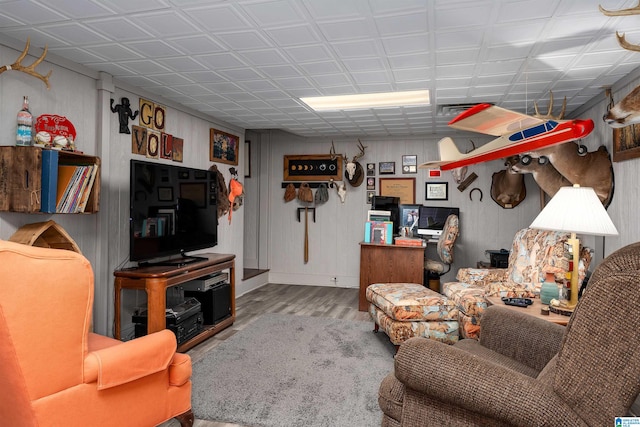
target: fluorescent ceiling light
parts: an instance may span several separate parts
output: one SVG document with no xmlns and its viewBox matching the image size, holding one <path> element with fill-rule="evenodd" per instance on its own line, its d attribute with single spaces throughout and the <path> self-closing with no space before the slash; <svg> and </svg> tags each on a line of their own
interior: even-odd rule
<svg viewBox="0 0 640 427">
<path fill-rule="evenodd" d="M 312 97 L 299 98 L 305 103 L 311 107 L 314 111 L 325 111 L 346 110 L 365 109 L 385 107 L 398 107 L 422 105 L 430 105 L 429 90 L 418 90 L 416 91 L 409 91 L 352 95 L 334 96 Z"/>
</svg>

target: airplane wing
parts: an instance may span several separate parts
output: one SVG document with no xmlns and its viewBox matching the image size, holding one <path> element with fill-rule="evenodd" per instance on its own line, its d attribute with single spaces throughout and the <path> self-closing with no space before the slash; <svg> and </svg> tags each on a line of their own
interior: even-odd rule
<svg viewBox="0 0 640 427">
<path fill-rule="evenodd" d="M 461 113 L 448 123 L 449 126 L 456 129 L 481 133 L 496 136 L 501 136 L 508 133 L 512 133 L 539 124 L 544 123 L 546 120 L 534 117 L 495 106 L 487 103 L 483 103 L 470 108 Z"/>
</svg>

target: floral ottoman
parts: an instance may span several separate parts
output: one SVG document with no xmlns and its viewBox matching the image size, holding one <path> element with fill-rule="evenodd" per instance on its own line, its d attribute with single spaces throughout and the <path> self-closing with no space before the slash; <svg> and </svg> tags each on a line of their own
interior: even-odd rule
<svg viewBox="0 0 640 427">
<path fill-rule="evenodd" d="M 369 303 L 369 312 L 375 323 L 375 330 L 378 331 L 380 327 L 389 337 L 391 342 L 397 346 L 412 337 L 419 336 L 451 344 L 457 342 L 459 337 L 458 324 L 458 309 L 455 304 L 446 297 L 430 289 L 418 284 L 410 283 L 379 283 L 368 286 L 366 292 L 366 298 Z"/>
</svg>

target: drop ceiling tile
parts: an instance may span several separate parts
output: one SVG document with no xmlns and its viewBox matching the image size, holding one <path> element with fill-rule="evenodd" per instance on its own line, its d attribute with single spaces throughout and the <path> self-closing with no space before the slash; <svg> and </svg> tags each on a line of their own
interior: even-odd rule
<svg viewBox="0 0 640 427">
<path fill-rule="evenodd" d="M 196 71 L 203 71 L 207 69 L 204 66 L 190 57 L 184 56 L 179 57 L 165 58 L 157 58 L 156 61 L 161 64 L 176 72 L 183 73 L 186 75 L 186 73 Z M 186 77 L 190 80 L 193 81 L 193 77 Z"/>
<path fill-rule="evenodd" d="M 346 59 L 342 61 L 348 71 L 352 72 L 373 71 L 380 71 L 386 69 L 384 61 L 380 58 L 366 58 L 350 59 Z"/>
<path fill-rule="evenodd" d="M 283 49 L 284 52 L 289 55 L 294 62 L 298 63 L 320 61 L 334 58 L 326 46 L 318 44 L 313 45 L 290 47 Z"/>
<path fill-rule="evenodd" d="M 69 17 L 77 19 L 92 18 L 109 15 L 114 12 L 105 4 L 101 4 L 97 2 L 87 1 L 80 2 L 77 0 L 46 0 L 46 5 L 51 8 Z"/>
<path fill-rule="evenodd" d="M 351 82 L 345 74 L 341 73 L 333 73 L 335 74 L 317 75 L 310 78 L 315 82 L 322 88 L 326 87 L 339 86 L 345 85 Z"/>
<path fill-rule="evenodd" d="M 169 73 L 167 74 L 154 74 L 153 76 L 149 76 L 149 80 L 159 83 L 163 85 L 172 85 L 170 86 L 189 84 L 187 83 L 192 83 L 190 80 L 178 74 L 174 73 Z"/>
<path fill-rule="evenodd" d="M 432 56 L 426 53 L 421 54 L 401 55 L 395 56 L 391 56 L 387 57 L 387 59 L 391 68 L 411 68 L 422 67 L 428 69 L 424 71 L 426 71 L 431 67 L 433 60 Z"/>
<path fill-rule="evenodd" d="M 201 28 L 208 32 L 212 33 L 247 30 L 251 29 L 249 22 L 232 6 L 226 3 L 222 4 L 216 4 L 205 7 L 191 8 L 183 10 L 191 19 L 199 24 Z"/>
<path fill-rule="evenodd" d="M 301 76 L 301 72 L 295 67 L 290 65 L 283 65 L 281 66 L 267 66 L 259 67 L 260 72 L 273 79 L 277 79 L 294 77 Z"/>
<path fill-rule="evenodd" d="M 137 60 L 121 61 L 121 65 L 126 68 L 140 74 L 146 75 L 167 73 L 171 70 L 154 61 L 145 59 Z"/>
<path fill-rule="evenodd" d="M 425 70 L 421 68 L 412 69 L 394 70 L 393 75 L 397 83 L 410 82 L 427 82 L 429 77 L 425 74 Z"/>
<path fill-rule="evenodd" d="M 404 35 L 414 33 L 427 33 L 427 16 L 426 11 L 418 13 L 413 13 L 405 15 L 399 15 L 380 17 L 375 19 L 376 26 L 380 35 L 384 37 L 387 36 Z"/>
<path fill-rule="evenodd" d="M 192 22 L 176 11 L 172 10 L 163 12 L 136 16 L 135 21 L 147 31 L 158 37 L 166 37 L 192 35 L 200 32 L 197 28 Z"/>
<path fill-rule="evenodd" d="M 295 1 L 276 0 L 258 3 L 247 3 L 242 6 L 243 9 L 259 26 L 264 28 L 276 26 L 282 26 L 299 23 L 304 18 Z"/>
<path fill-rule="evenodd" d="M 36 3 L 32 1 L 13 1 L 2 3 L 2 9 L 1 13 L 23 24 L 32 25 L 36 25 L 65 20 L 65 16 L 51 8 L 41 4 Z"/>
<path fill-rule="evenodd" d="M 215 93 L 225 95 L 231 93 L 235 93 L 242 92 L 242 88 L 241 88 L 232 82 L 222 82 L 218 83 L 206 83 L 201 86 L 203 86 Z"/>
<path fill-rule="evenodd" d="M 252 81 L 241 81 L 237 82 L 238 86 L 255 94 L 258 95 L 261 93 L 265 93 L 273 89 L 277 89 L 275 85 L 269 81 L 265 80 L 254 80 Z"/>
<path fill-rule="evenodd" d="M 118 44 L 102 44 L 104 45 L 86 46 L 85 48 L 105 59 L 108 61 L 113 62 L 136 59 L 140 59 L 143 57 L 141 55 L 126 47 L 122 45 Z"/>
<path fill-rule="evenodd" d="M 436 33 L 435 37 L 437 49 L 454 49 L 477 48 L 479 49 L 483 38 L 483 30 L 470 30 L 464 30 L 445 32 Z"/>
<path fill-rule="evenodd" d="M 238 55 L 245 60 L 246 63 L 259 67 L 263 66 L 272 65 L 283 65 L 288 63 L 287 59 L 281 54 L 279 50 L 275 49 L 260 49 L 262 50 L 251 51 L 247 51 L 239 52 Z"/>
<path fill-rule="evenodd" d="M 227 69 L 238 68 L 246 66 L 237 56 L 232 53 L 228 52 L 219 53 L 208 55 L 201 55 L 193 56 L 196 60 L 206 65 L 211 67 L 212 70 L 218 71 L 222 69 Z"/>
<path fill-rule="evenodd" d="M 175 38 L 168 38 L 167 41 L 175 46 L 182 51 L 183 54 L 190 55 L 208 54 L 224 52 L 226 49 L 207 35 L 197 35 L 195 36 L 191 36 Z"/>
<path fill-rule="evenodd" d="M 280 87 L 285 90 L 289 90 L 310 89 L 314 86 L 304 77 L 289 77 L 287 78 L 274 78 L 275 83 Z M 320 95 L 316 90 L 312 91 L 314 92 L 304 96 L 315 96 Z"/>
<path fill-rule="evenodd" d="M 275 42 L 279 46 L 284 48 L 292 46 L 301 45 L 316 44 L 321 41 L 310 25 L 299 25 L 295 26 L 271 29 L 264 30 Z"/>
<path fill-rule="evenodd" d="M 82 48 L 72 47 L 61 47 L 59 48 L 50 48 L 48 51 L 57 55 L 63 57 L 80 64 L 91 62 L 95 63 L 104 61 L 106 59 L 95 54 L 95 52 Z"/>
<path fill-rule="evenodd" d="M 443 50 L 435 54 L 436 62 L 440 65 L 450 65 L 471 64 L 475 63 L 480 53 L 479 49 L 461 49 L 457 50 Z"/>
<path fill-rule="evenodd" d="M 149 41 L 131 42 L 124 43 L 124 45 L 132 50 L 137 52 L 146 57 L 150 57 L 155 59 L 160 58 L 174 57 L 182 53 L 168 44 L 160 40 L 147 40 Z"/>
<path fill-rule="evenodd" d="M 336 22 L 322 22 L 317 24 L 321 31 L 328 41 L 333 42 L 344 40 L 362 39 L 371 37 L 373 33 L 370 24 L 364 19 L 353 19 L 351 20 Z"/>
<path fill-rule="evenodd" d="M 116 38 L 120 41 L 125 41 L 138 40 L 150 37 L 150 33 L 145 31 L 133 22 L 125 17 L 118 17 L 114 18 L 109 18 L 98 20 L 93 20 L 90 25 L 96 31 L 110 38 Z"/>
<path fill-rule="evenodd" d="M 491 14 L 494 7 L 491 2 L 475 2 L 472 4 L 468 4 L 463 7 L 458 6 L 454 6 L 455 2 L 450 2 L 444 7 L 440 7 L 440 4 L 436 5 L 435 18 L 436 25 L 435 30 L 440 31 L 463 28 L 472 28 L 481 26 L 485 24 L 491 23 Z"/>
<path fill-rule="evenodd" d="M 229 80 L 236 82 L 252 80 L 255 80 L 263 76 L 251 68 L 244 68 L 219 70 L 217 71 L 221 76 L 225 77 Z"/>
<path fill-rule="evenodd" d="M 318 75 L 327 74 L 338 73 L 344 70 L 340 67 L 337 63 L 333 61 L 324 61 L 322 62 L 318 62 L 299 64 L 298 67 L 299 68 L 308 74 Z"/>
<path fill-rule="evenodd" d="M 263 49 L 271 47 L 271 43 L 266 40 L 258 31 L 245 31 L 241 32 L 219 34 L 216 38 L 231 49 L 236 51 L 241 50 L 248 50 Z"/>
<path fill-rule="evenodd" d="M 216 73 L 212 71 L 196 71 L 194 72 L 185 72 L 185 76 L 193 81 L 197 81 L 201 83 L 208 83 L 226 81 L 226 79 Z"/>
<path fill-rule="evenodd" d="M 33 27 L 12 27 L 3 31 L 4 34 L 16 40 L 23 40 L 26 46 L 26 40 L 29 39 L 32 47 L 38 47 L 43 48 L 47 46 L 52 48 L 57 47 L 68 47 L 68 44 L 63 41 Z"/>
<path fill-rule="evenodd" d="M 391 37 L 383 38 L 382 41 L 384 48 L 385 54 L 389 56 L 394 56 L 415 53 L 424 53 L 429 51 L 429 36 L 422 34 L 414 35 Z"/>
<path fill-rule="evenodd" d="M 146 77 L 138 75 L 120 75 L 116 80 L 138 87 L 147 87 L 151 85 L 155 85 L 156 83 Z"/>
<path fill-rule="evenodd" d="M 129 0 L 109 0 L 109 6 L 120 12 L 128 14 L 136 12 L 154 11 L 160 8 L 167 8 L 169 4 L 167 1 L 161 0 L 137 0 L 133 1 Z"/>
</svg>

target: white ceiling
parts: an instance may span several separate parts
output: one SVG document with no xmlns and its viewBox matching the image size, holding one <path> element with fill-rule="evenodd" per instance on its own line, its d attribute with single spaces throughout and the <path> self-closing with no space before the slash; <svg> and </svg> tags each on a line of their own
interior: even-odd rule
<svg viewBox="0 0 640 427">
<path fill-rule="evenodd" d="M 117 79 L 245 129 L 281 129 L 303 136 L 400 136 L 447 132 L 447 123 L 453 116 L 438 111 L 442 105 L 487 102 L 526 113 L 533 113 L 533 100 L 545 107 L 551 89 L 557 101 L 566 96 L 568 101 L 567 116 L 640 65 L 640 52 L 630 52 L 619 48 L 614 31 L 625 32 L 629 41 L 640 43 L 640 16 L 606 17 L 597 10 L 600 2 L 607 10 L 636 6 L 636 0 L 495 0 L 491 1 L 413 0 L 0 0 L 0 34 L 22 41 L 30 37 L 32 46 L 49 46 L 49 52 L 113 76 Z M 431 91 L 432 106 L 426 107 L 314 113 L 297 98 L 308 96 L 365 93 L 426 88 Z"/>
</svg>

